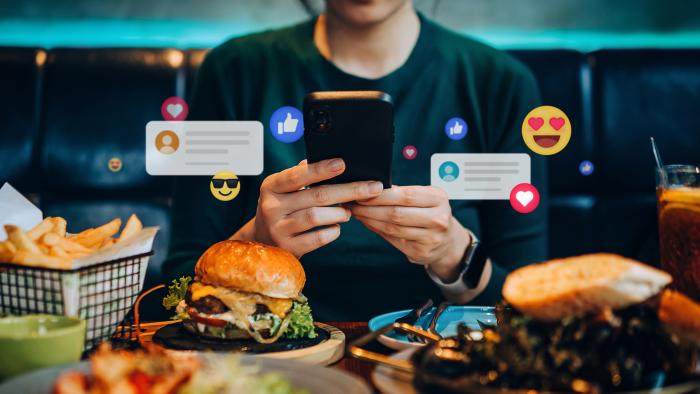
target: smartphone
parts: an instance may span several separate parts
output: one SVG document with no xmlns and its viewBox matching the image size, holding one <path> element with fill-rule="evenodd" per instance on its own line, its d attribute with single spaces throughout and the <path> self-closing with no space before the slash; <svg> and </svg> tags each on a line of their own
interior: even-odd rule
<svg viewBox="0 0 700 394">
<path fill-rule="evenodd" d="M 304 123 L 304 137 L 306 149 L 307 161 L 311 163 L 333 158 L 341 158 L 345 161 L 346 169 L 343 174 L 318 184 L 334 184 L 358 181 L 381 181 L 385 188 L 391 188 L 391 170 L 394 136 L 394 113 L 392 100 L 389 94 L 379 91 L 325 91 L 309 93 L 305 98 L 303 107 Z"/>
</svg>

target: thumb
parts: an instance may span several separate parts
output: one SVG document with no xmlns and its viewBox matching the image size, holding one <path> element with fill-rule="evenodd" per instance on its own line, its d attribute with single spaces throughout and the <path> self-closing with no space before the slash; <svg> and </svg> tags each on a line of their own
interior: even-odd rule
<svg viewBox="0 0 700 394">
<path fill-rule="evenodd" d="M 285 120 L 291 120 L 291 115 L 292 117 L 291 113 L 287 112 L 287 115 Z"/>
</svg>

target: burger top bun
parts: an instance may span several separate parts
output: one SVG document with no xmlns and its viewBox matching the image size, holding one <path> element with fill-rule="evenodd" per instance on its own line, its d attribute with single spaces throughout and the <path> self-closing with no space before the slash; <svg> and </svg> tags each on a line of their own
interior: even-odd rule
<svg viewBox="0 0 700 394">
<path fill-rule="evenodd" d="M 294 298 L 299 295 L 305 284 L 306 279 L 303 267 L 295 256 L 283 249 L 255 242 L 245 241 L 226 240 L 217 243 L 208 248 L 199 259 L 195 268 L 195 276 L 201 283 L 245 292 L 256 293 L 275 298 Z"/>
<path fill-rule="evenodd" d="M 618 309 L 641 302 L 659 293 L 663 287 L 671 282 L 671 277 L 667 273 L 639 262 L 616 255 L 601 253 L 558 259 L 517 269 L 507 277 L 503 287 L 503 296 L 511 305 L 523 313 L 539 320 L 552 321 L 574 316 L 581 316 L 586 314 L 599 312 L 607 308 Z"/>
</svg>

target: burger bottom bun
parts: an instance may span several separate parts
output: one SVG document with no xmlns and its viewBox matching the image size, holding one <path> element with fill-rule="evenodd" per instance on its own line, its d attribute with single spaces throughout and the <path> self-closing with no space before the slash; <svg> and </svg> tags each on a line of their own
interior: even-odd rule
<svg viewBox="0 0 700 394">
<path fill-rule="evenodd" d="M 200 323 L 190 320 L 186 320 L 182 322 L 184 328 L 189 332 L 200 337 L 222 340 L 245 339 L 250 339 L 251 337 L 247 331 L 235 327 L 227 326 L 226 328 L 212 327 L 217 331 L 223 328 L 224 332 L 222 336 L 218 331 L 215 335 L 210 329 L 211 326 L 203 325 L 203 330 L 200 330 Z"/>
</svg>

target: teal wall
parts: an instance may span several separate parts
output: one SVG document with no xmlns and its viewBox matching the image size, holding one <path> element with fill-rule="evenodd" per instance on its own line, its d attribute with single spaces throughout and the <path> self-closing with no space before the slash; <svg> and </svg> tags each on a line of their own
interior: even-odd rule
<svg viewBox="0 0 700 394">
<path fill-rule="evenodd" d="M 70 46 L 144 46 L 190 48 L 213 46 L 229 37 L 294 23 L 309 18 L 306 11 L 297 0 L 0 0 L 0 45 L 39 46 L 47 47 Z M 415 0 L 416 6 L 428 16 L 453 29 L 476 37 L 502 48 L 569 48 L 585 50 L 632 47 L 700 47 L 700 0 Z M 310 0 L 314 9 L 320 10 L 323 4 L 321 0 Z"/>
</svg>

